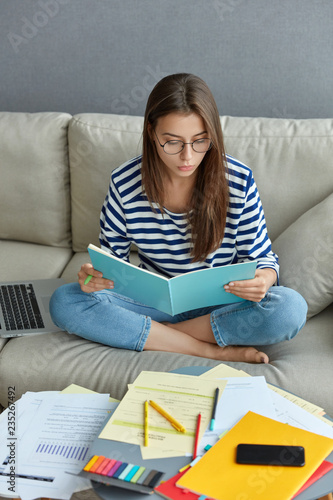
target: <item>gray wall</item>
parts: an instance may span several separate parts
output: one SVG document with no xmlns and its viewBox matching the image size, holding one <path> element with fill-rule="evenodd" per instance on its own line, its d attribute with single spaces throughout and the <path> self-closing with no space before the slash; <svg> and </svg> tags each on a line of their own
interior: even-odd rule
<svg viewBox="0 0 333 500">
<path fill-rule="evenodd" d="M 95 112 L 143 115 L 147 97 L 153 85 L 164 75 L 176 72 L 192 72 L 204 78 L 214 93 L 221 115 L 308 118 L 333 117 L 333 0 L 0 0 L 0 111 L 65 111 L 73 114 L 81 112 Z"/>
</svg>

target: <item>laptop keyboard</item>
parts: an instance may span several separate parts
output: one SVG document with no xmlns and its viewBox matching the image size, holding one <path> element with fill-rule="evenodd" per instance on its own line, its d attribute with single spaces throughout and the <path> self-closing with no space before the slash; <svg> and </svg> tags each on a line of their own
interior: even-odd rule
<svg viewBox="0 0 333 500">
<path fill-rule="evenodd" d="M 19 284 L 15 285 L 0 285 L 0 303 L 4 318 L 6 330 L 24 330 L 44 328 L 44 324 L 36 298 L 33 286 L 32 284 Z"/>
</svg>

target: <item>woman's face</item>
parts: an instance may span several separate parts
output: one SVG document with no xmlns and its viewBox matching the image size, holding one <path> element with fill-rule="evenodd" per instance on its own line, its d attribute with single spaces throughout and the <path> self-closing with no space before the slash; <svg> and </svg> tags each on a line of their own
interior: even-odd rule
<svg viewBox="0 0 333 500">
<path fill-rule="evenodd" d="M 163 145 L 168 141 L 182 141 L 185 143 L 191 143 L 199 139 L 203 139 L 208 138 L 208 136 L 203 119 L 198 115 L 194 113 L 189 114 L 171 113 L 158 119 L 155 129 L 150 129 L 150 137 L 154 142 L 159 156 L 166 168 L 165 172 L 171 179 L 192 177 L 197 170 L 206 153 L 199 153 L 194 151 L 191 144 L 186 144 L 181 152 L 171 155 L 166 153 L 161 145 Z"/>
</svg>

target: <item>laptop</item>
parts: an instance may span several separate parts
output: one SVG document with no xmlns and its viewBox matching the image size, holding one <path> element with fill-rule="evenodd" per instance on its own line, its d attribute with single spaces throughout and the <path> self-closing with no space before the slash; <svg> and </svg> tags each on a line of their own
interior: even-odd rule
<svg viewBox="0 0 333 500">
<path fill-rule="evenodd" d="M 62 330 L 55 325 L 52 320 L 49 311 L 49 303 L 51 296 L 56 289 L 66 282 L 61 279 L 45 279 L 41 280 L 35 280 L 15 282 L 0 282 L 0 338 L 8 338 L 24 336 L 33 334 L 57 332 Z"/>
</svg>

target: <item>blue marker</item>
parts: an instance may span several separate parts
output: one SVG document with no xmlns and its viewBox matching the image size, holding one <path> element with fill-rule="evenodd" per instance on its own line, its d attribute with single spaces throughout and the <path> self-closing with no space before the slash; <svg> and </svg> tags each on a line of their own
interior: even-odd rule
<svg viewBox="0 0 333 500">
<path fill-rule="evenodd" d="M 214 400 L 214 402 L 212 414 L 210 425 L 210 430 L 212 430 L 214 429 L 215 421 L 216 412 L 219 395 L 219 388 L 216 388 Z"/>
</svg>

